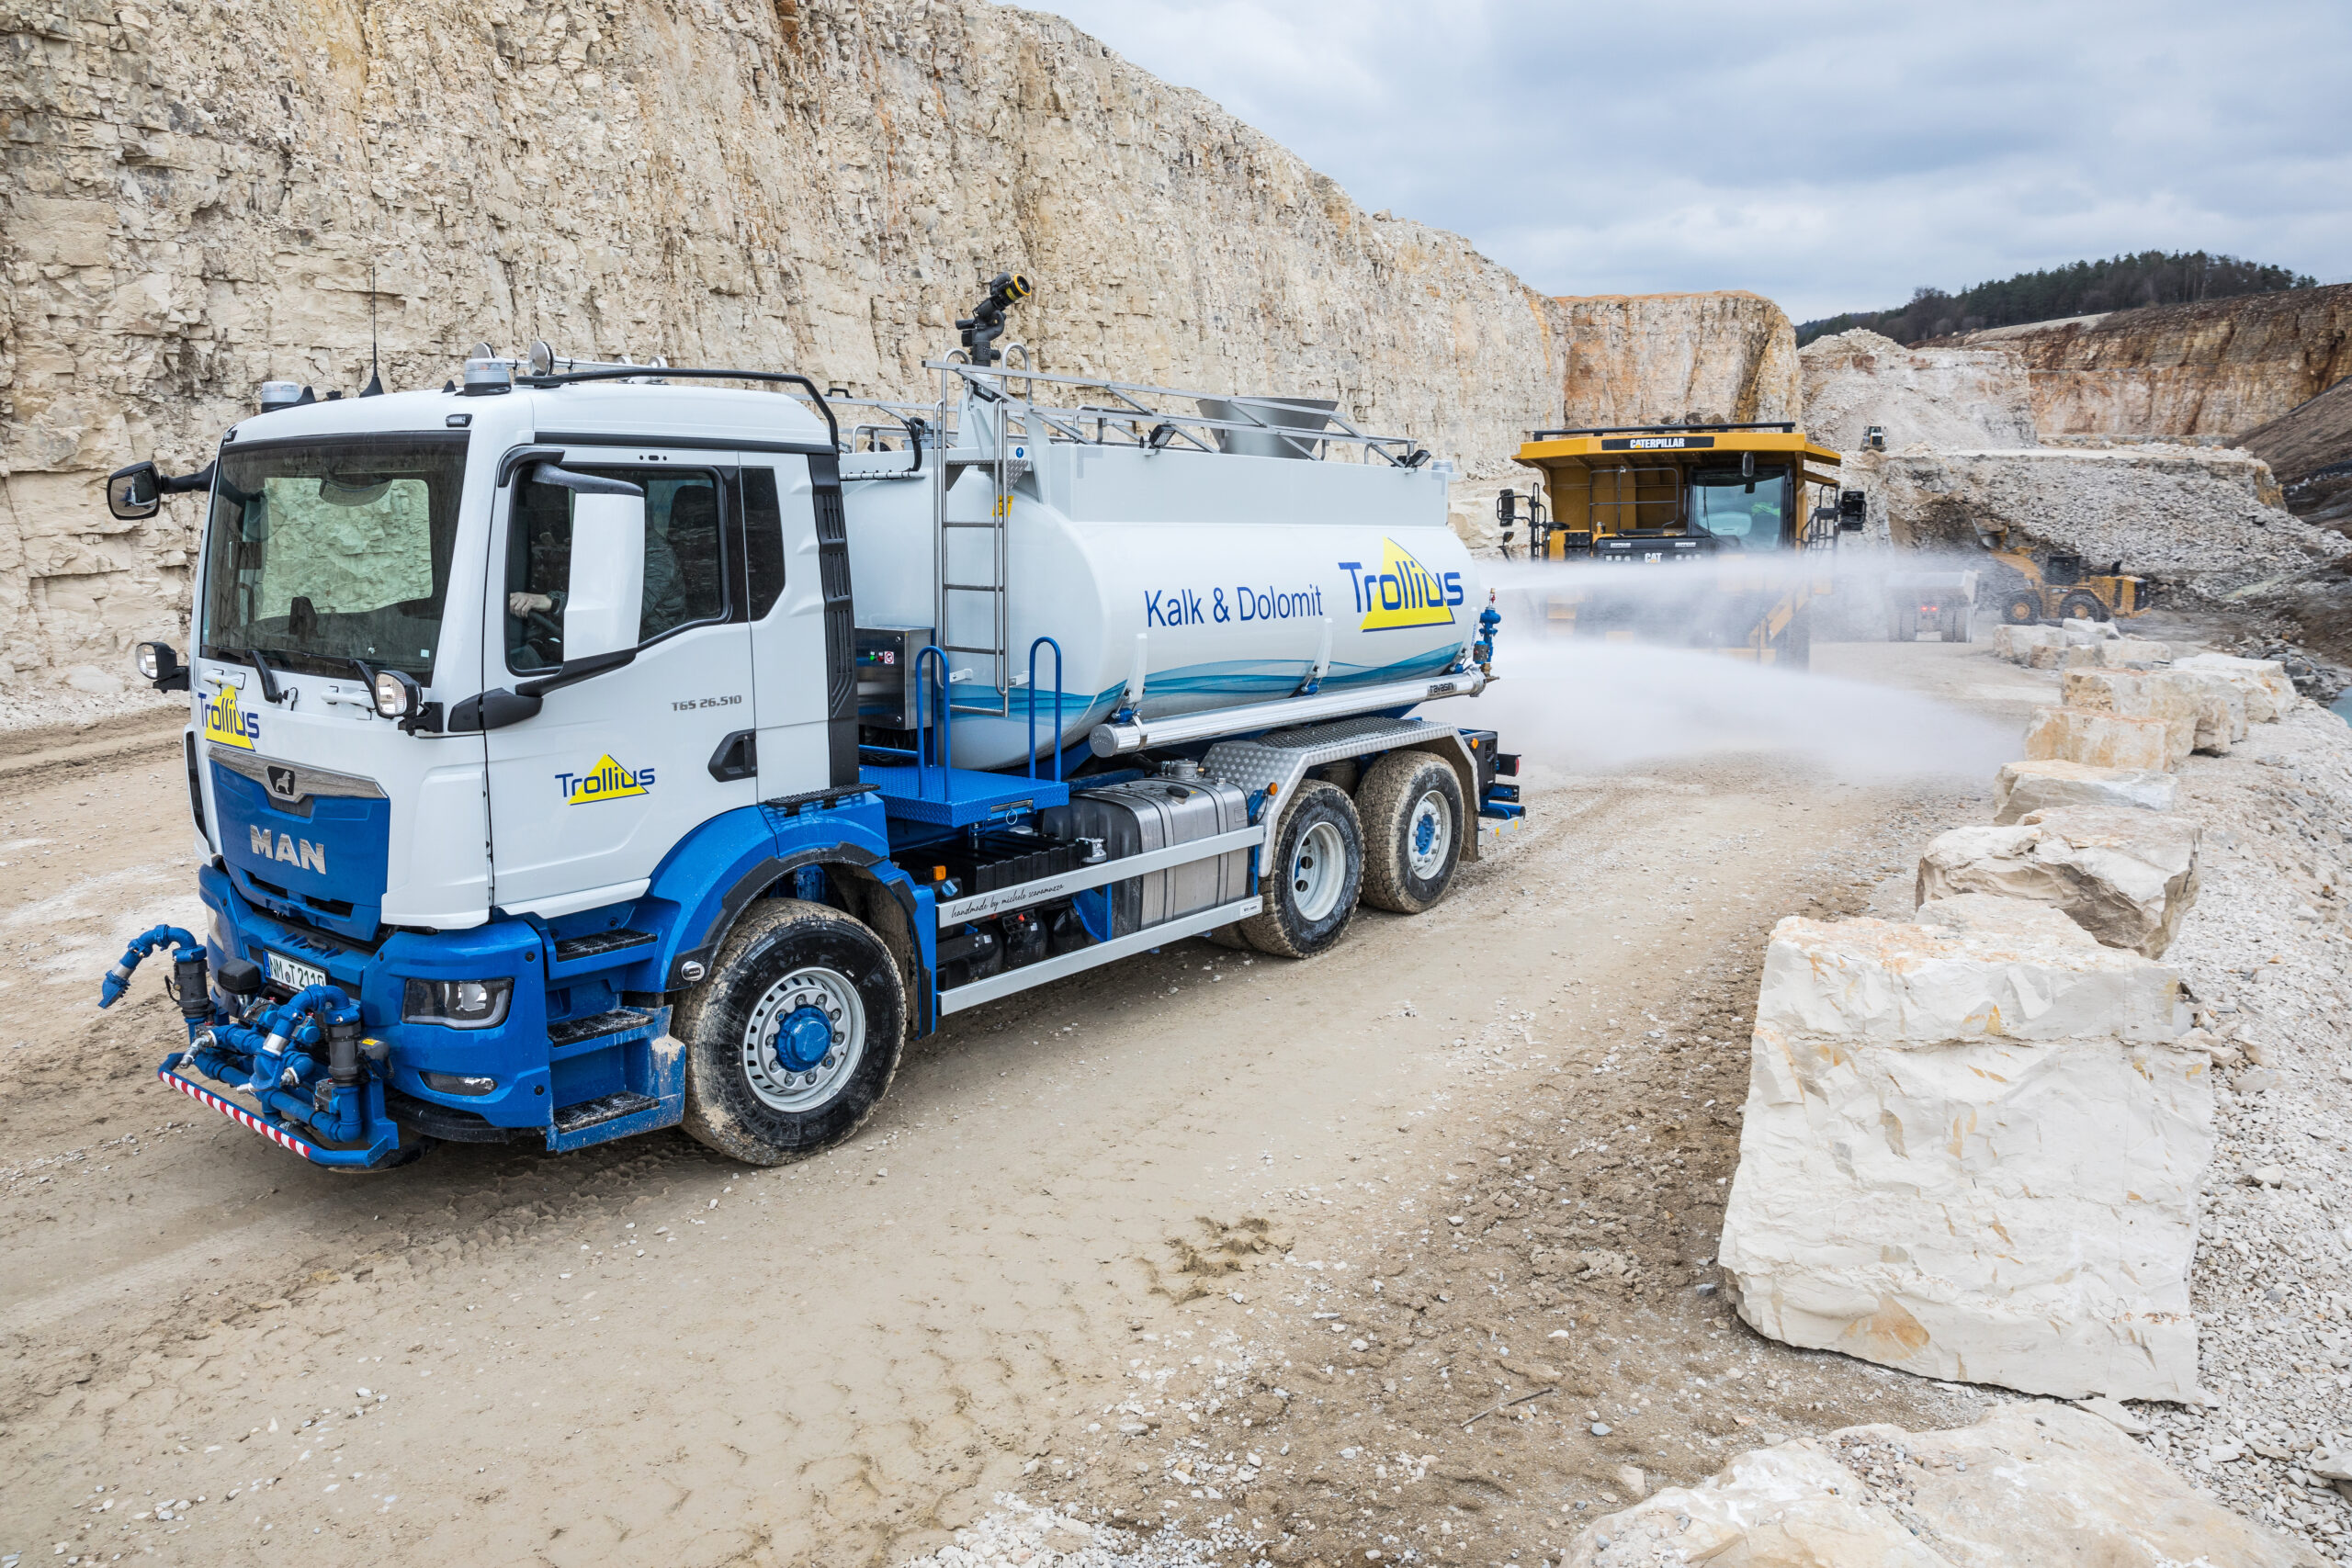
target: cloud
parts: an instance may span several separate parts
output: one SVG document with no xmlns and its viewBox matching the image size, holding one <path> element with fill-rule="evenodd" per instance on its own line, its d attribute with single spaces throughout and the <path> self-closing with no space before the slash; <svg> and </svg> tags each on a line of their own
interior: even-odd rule
<svg viewBox="0 0 2352 1568">
<path fill-rule="evenodd" d="M 1360 202 L 1454 230 L 1547 293 L 1596 293 L 1745 288 L 1773 297 L 1799 319 L 1902 303 L 1919 284 L 1952 288 L 2076 259 L 2149 248 L 2224 251 L 2344 281 L 2352 272 L 2352 96 L 2341 89 L 2342 62 L 2352 56 L 2352 7 L 2332 0 L 2242 0 L 2229 6 L 2164 0 L 1983 0 L 1970 7 L 1851 3 L 1563 4 L 1520 0 L 1035 0 L 1160 77 L 1204 91 L 1338 180 Z"/>
</svg>

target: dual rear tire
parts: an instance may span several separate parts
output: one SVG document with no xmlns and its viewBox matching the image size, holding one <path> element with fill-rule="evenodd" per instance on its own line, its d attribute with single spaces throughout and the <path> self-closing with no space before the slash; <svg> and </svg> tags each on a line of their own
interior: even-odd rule
<svg viewBox="0 0 2352 1568">
<path fill-rule="evenodd" d="M 1332 783 L 1310 780 L 1295 791 L 1261 865 L 1261 912 L 1230 929 L 1246 944 L 1270 955 L 1305 959 L 1327 950 L 1343 936 L 1362 901 L 1399 914 L 1419 914 L 1443 898 L 1458 863 L 1467 819 L 1463 792 L 1453 767 L 1426 752 L 1400 751 L 1383 755 L 1367 769 L 1352 798 Z"/>
</svg>

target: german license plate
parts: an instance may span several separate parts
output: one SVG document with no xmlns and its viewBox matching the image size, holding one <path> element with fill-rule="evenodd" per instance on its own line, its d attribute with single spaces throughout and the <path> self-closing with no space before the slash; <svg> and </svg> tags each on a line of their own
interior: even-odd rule
<svg viewBox="0 0 2352 1568">
<path fill-rule="evenodd" d="M 328 983 L 329 976 L 322 968 L 297 961 L 275 952 L 266 952 L 268 979 L 297 990 Z"/>
</svg>

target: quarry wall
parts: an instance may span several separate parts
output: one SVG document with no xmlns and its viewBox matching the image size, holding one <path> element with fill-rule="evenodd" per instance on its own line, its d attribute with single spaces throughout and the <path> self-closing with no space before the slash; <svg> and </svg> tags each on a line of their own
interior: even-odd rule
<svg viewBox="0 0 2352 1568">
<path fill-rule="evenodd" d="M 2352 373 L 2352 285 L 2335 285 L 2189 305 L 2156 307 L 1984 331 L 1928 346 L 2004 347 L 2022 359 L 2030 378 L 2035 423 L 2043 436 L 2118 434 L 2235 437 L 2281 415 Z"/>
<path fill-rule="evenodd" d="M 1873 332 L 1860 328 L 1815 340 L 1801 351 L 1804 427 L 1812 437 L 1841 454 L 1863 451 L 1869 426 L 1881 426 L 1890 450 L 1923 444 L 1936 447 L 2030 447 L 2038 445 L 2027 372 L 2018 357 L 2003 350 L 1941 347 L 1909 348 Z"/>
<path fill-rule="evenodd" d="M 0 0 L 10 68 L 0 79 L 8 175 L 0 293 L 0 675 L 111 667 L 138 637 L 183 636 L 196 505 L 176 502 L 149 526 L 116 524 L 99 504 L 98 478 L 138 456 L 192 469 L 270 377 L 354 391 L 366 380 L 371 306 L 391 388 L 441 384 L 477 338 L 509 353 L 539 337 L 573 355 L 791 366 L 865 395 L 922 395 L 922 359 L 953 344 L 951 322 L 998 265 L 1023 266 L 1040 288 L 1014 321 L 1040 367 L 1183 385 L 1333 396 L 1373 428 L 1407 431 L 1496 484 L 1523 433 L 1561 416 L 1655 420 L 1695 411 L 1771 418 L 1796 406 L 1793 338 L 1777 308 L 1751 295 L 1551 301 L 1452 234 L 1359 209 L 1338 186 L 1201 95 L 1159 82 L 1061 20 L 970 0 L 720 0 L 637 5 L 429 0 L 368 8 L 288 0 Z"/>
</svg>

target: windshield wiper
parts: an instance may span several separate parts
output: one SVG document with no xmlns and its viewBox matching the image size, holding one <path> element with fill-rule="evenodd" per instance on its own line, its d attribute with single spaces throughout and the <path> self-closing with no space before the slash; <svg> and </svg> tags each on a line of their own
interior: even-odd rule
<svg viewBox="0 0 2352 1568">
<path fill-rule="evenodd" d="M 276 705 L 282 701 L 281 692 L 272 669 L 259 648 L 250 648 L 245 650 L 246 656 L 255 670 L 258 676 L 262 695 L 266 702 Z"/>
</svg>

